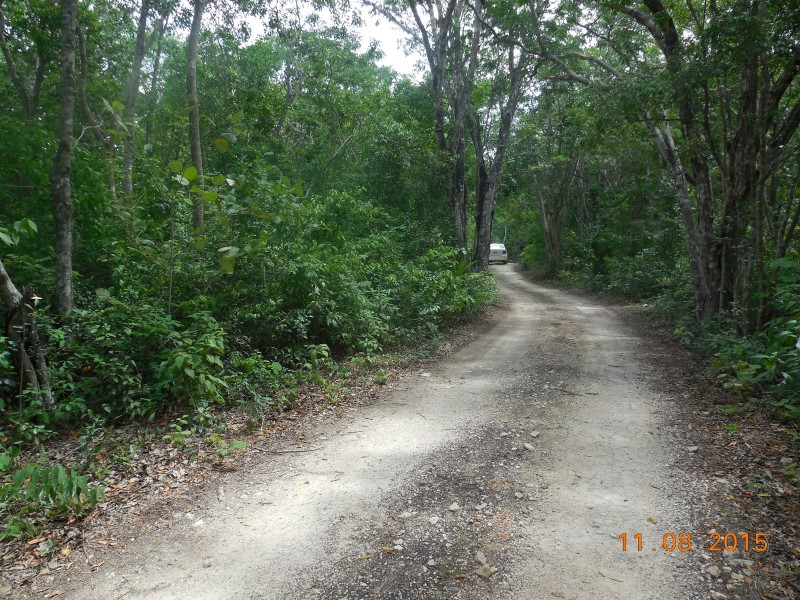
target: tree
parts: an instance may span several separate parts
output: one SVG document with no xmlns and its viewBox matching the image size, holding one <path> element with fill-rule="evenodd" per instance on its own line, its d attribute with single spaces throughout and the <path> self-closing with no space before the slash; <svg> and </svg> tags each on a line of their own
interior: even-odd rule
<svg viewBox="0 0 800 600">
<path fill-rule="evenodd" d="M 51 189 L 51 206 L 55 224 L 56 242 L 56 288 L 53 300 L 53 308 L 58 315 L 66 315 L 73 307 L 73 282 L 72 263 L 73 241 L 73 210 L 71 185 L 74 115 L 76 88 L 75 57 L 76 49 L 77 0 L 61 0 L 61 63 L 60 110 L 57 135 L 57 151 L 50 171 Z"/>
<path fill-rule="evenodd" d="M 199 103 L 197 88 L 197 62 L 203 13 L 207 4 L 206 0 L 193 0 L 193 15 L 190 33 L 187 40 L 186 57 L 186 79 L 187 99 L 189 111 L 189 141 L 191 161 L 197 172 L 197 185 L 202 188 L 203 184 L 203 161 L 201 139 Z M 193 204 L 192 219 L 193 229 L 201 235 L 204 227 L 204 198 L 200 195 L 196 195 Z"/>
</svg>

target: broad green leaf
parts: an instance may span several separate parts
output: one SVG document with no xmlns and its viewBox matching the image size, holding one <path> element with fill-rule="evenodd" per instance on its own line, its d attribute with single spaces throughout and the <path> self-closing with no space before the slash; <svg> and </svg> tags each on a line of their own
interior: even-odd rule
<svg viewBox="0 0 800 600">
<path fill-rule="evenodd" d="M 118 100 L 114 100 L 111 104 L 112 108 L 118 111 L 122 111 L 125 109 L 125 105 L 121 102 Z"/>
<path fill-rule="evenodd" d="M 215 191 L 214 191 L 208 190 L 210 191 L 205 191 L 203 194 L 204 200 L 211 202 L 216 201 L 218 198 L 219 194 Z"/>
<path fill-rule="evenodd" d="M 0 231 L 0 240 L 1 240 L 7 244 L 7 245 L 12 246 L 16 245 L 16 241 L 6 233 L 2 231 Z"/>
<path fill-rule="evenodd" d="M 227 139 L 223 137 L 219 137 L 213 142 L 215 147 L 218 151 L 222 153 L 226 152 L 229 148 L 230 143 Z"/>
<path fill-rule="evenodd" d="M 112 296 L 109 290 L 105 288 L 98 288 L 94 291 L 97 297 L 100 301 L 106 301 Z"/>
<path fill-rule="evenodd" d="M 196 180 L 199 176 L 198 170 L 193 166 L 189 166 L 184 169 L 182 174 L 184 178 L 191 182 Z"/>
<path fill-rule="evenodd" d="M 231 440 L 230 443 L 230 449 L 233 450 L 242 449 L 246 447 L 246 442 L 238 440 Z"/>
<path fill-rule="evenodd" d="M 233 274 L 236 260 L 235 256 L 225 255 L 220 255 L 218 258 L 218 262 L 221 267 L 225 273 L 229 274 Z"/>
<path fill-rule="evenodd" d="M 181 161 L 177 160 L 172 160 L 167 166 L 168 169 L 174 172 L 179 173 L 183 170 L 183 165 Z"/>
<path fill-rule="evenodd" d="M 235 122 L 241 119 L 244 115 L 244 110 L 239 110 L 227 119 L 231 122 Z"/>
<path fill-rule="evenodd" d="M 235 143 L 237 140 L 235 134 L 228 132 L 221 134 L 221 137 L 231 143 Z"/>
</svg>

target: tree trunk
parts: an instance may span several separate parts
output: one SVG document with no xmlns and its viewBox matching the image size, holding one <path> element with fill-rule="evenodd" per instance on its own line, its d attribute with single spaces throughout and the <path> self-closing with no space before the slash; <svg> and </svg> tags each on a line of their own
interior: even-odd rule
<svg viewBox="0 0 800 600">
<path fill-rule="evenodd" d="M 117 200 L 116 187 L 116 181 L 113 162 L 115 150 L 113 142 L 110 137 L 105 135 L 101 126 L 95 118 L 87 99 L 86 92 L 86 86 L 88 75 L 88 59 L 85 36 L 79 24 L 76 30 L 81 67 L 77 85 L 79 103 L 85 120 L 97 141 L 105 147 L 107 157 L 106 178 L 108 188 L 113 200 Z"/>
<path fill-rule="evenodd" d="M 512 124 L 517 107 L 520 89 L 524 78 L 525 60 L 521 59 L 515 64 L 514 47 L 508 49 L 509 85 L 508 97 L 506 103 L 500 107 L 500 122 L 497 142 L 485 190 L 485 196 L 479 200 L 479 206 L 476 215 L 476 233 L 473 256 L 475 270 L 487 270 L 488 264 L 492 225 L 500 188 L 502 167 L 510 136 Z M 476 148 L 476 153 L 480 150 Z"/>
<path fill-rule="evenodd" d="M 136 112 L 139 94 L 142 64 L 145 52 L 145 37 L 147 26 L 147 20 L 150 7 L 150 0 L 142 0 L 138 23 L 132 64 L 124 95 L 124 121 L 128 130 L 123 139 L 123 194 L 125 203 L 131 203 L 133 191 L 132 177 L 134 157 L 134 139 L 136 128 Z"/>
<path fill-rule="evenodd" d="M 203 171 L 200 126 L 199 102 L 197 93 L 196 76 L 196 68 L 203 13 L 206 5 L 205 0 L 194 0 L 194 14 L 190 33 L 187 43 L 187 71 L 186 75 L 189 116 L 189 136 L 191 160 L 198 173 L 197 185 L 203 187 Z M 204 226 L 204 202 L 201 196 L 195 195 L 193 206 L 192 220 L 193 228 L 198 235 L 202 234 Z"/>
<path fill-rule="evenodd" d="M 50 173 L 51 189 L 51 204 L 55 227 L 56 241 L 56 289 L 53 301 L 53 308 L 58 315 L 66 315 L 73 307 L 72 253 L 73 239 L 73 208 L 71 194 L 71 178 L 75 98 L 76 88 L 75 65 L 77 0 L 61 0 L 61 106 L 58 124 L 58 141 L 57 150 Z"/>
<path fill-rule="evenodd" d="M 152 71 L 148 105 L 150 112 L 146 119 L 145 138 L 145 144 L 152 144 L 153 114 L 158 98 L 157 88 L 161 65 L 162 47 L 164 34 L 169 18 L 171 10 L 171 5 L 170 10 L 162 13 L 156 33 L 156 47 Z"/>
<path fill-rule="evenodd" d="M 21 294 L 11 280 L 0 260 L 0 298 L 4 300 L 6 316 L 5 335 L 12 342 L 10 356 L 19 376 L 20 390 L 28 388 L 40 394 L 46 410 L 53 411 L 54 401 L 50 387 L 47 363 L 40 343 L 34 316 L 35 293 L 29 292 Z"/>
</svg>

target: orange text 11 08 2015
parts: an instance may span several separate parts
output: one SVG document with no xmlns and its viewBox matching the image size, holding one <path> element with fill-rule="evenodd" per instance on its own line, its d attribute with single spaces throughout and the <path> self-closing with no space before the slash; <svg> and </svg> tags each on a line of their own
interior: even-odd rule
<svg viewBox="0 0 800 600">
<path fill-rule="evenodd" d="M 770 547 L 765 533 L 732 532 L 724 533 L 713 531 L 705 534 L 693 536 L 690 532 L 682 532 L 665 532 L 660 537 L 647 534 L 647 540 L 643 533 L 620 533 L 617 538 L 621 541 L 621 551 L 626 552 L 630 551 L 641 552 L 645 551 L 688 552 L 695 550 L 710 552 L 737 551 L 763 553 Z"/>
</svg>

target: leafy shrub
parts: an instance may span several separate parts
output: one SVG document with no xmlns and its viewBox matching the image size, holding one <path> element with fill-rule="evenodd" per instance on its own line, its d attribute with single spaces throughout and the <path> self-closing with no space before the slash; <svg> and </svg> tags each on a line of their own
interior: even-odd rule
<svg viewBox="0 0 800 600">
<path fill-rule="evenodd" d="M 787 259 L 773 261 L 772 267 L 777 270 L 777 288 L 772 298 L 776 315 L 766 325 L 763 330 L 749 337 L 731 335 L 712 338 L 716 343 L 717 349 L 713 363 L 727 387 L 750 394 L 764 394 L 788 421 L 800 421 L 800 324 L 800 263 Z M 724 331 L 735 331 L 731 326 Z"/>
<path fill-rule="evenodd" d="M 197 406 L 221 400 L 225 384 L 221 376 L 223 368 L 224 333 L 220 325 L 206 311 L 190 315 L 186 325 L 166 315 L 160 307 L 137 301 L 124 302 L 102 291 L 96 305 L 87 309 L 75 309 L 71 323 L 61 329 L 51 328 L 49 333 L 54 350 L 53 387 L 59 396 L 58 411 L 62 418 L 78 417 L 90 411 L 99 412 L 113 418 L 123 417 L 152 419 L 156 414 L 186 404 Z"/>
<path fill-rule="evenodd" d="M 103 500 L 103 492 L 101 488 L 88 484 L 86 477 L 78 474 L 72 469 L 60 465 L 48 466 L 32 463 L 19 468 L 13 468 L 15 453 L 13 448 L 0 454 L 0 513 L 4 514 L 0 536 L 1 541 L 35 533 L 37 519 L 45 517 L 50 518 L 69 518 L 78 516 L 95 507 L 98 502 Z"/>
</svg>

